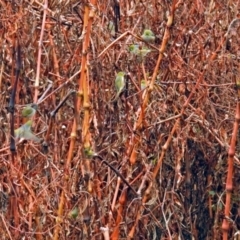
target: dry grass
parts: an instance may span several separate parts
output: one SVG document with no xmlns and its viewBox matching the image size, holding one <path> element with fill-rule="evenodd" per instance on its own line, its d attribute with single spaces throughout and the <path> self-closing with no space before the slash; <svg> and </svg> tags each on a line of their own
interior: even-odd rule
<svg viewBox="0 0 240 240">
<path fill-rule="evenodd" d="M 0 231 L 2 239 L 89 239 L 221 239 L 224 214 L 227 155 L 233 127 L 237 98 L 235 83 L 239 77 L 239 48 L 238 31 L 226 35 L 230 24 L 237 16 L 240 5 L 233 1 L 175 1 L 120 1 L 121 18 L 118 25 L 119 31 L 114 37 L 108 27 L 110 21 L 114 22 L 114 1 L 97 1 L 91 29 L 85 28 L 84 21 L 91 21 L 83 4 L 78 1 L 49 1 L 46 21 L 42 27 L 43 5 L 36 1 L 0 1 L 0 104 L 1 108 L 0 137 L 2 143 L 0 163 L 0 210 L 1 214 Z M 22 66 L 15 99 L 15 129 L 23 122 L 19 112 L 24 105 L 37 101 L 52 82 L 52 87 L 40 103 L 34 122 L 33 131 L 47 143 L 48 147 L 28 141 L 17 143 L 17 151 L 13 156 L 9 150 L 10 120 L 7 110 L 15 79 L 16 61 L 16 50 L 19 43 L 21 47 Z M 239 146 L 237 146 L 231 207 L 229 239 L 233 238 L 240 226 L 239 216 L 239 178 L 237 174 L 239 167 Z M 114 79 L 119 70 L 127 73 L 127 89 L 116 106 L 111 101 L 115 94 Z M 141 193 L 141 198 L 128 188 L 107 165 L 89 156 L 86 150 L 92 150 L 119 171 L 135 191 Z M 130 44 L 140 44 L 153 50 L 141 62 L 127 50 Z M 147 27 L 156 34 L 156 41 L 149 46 L 138 38 Z M 72 89 L 79 93 L 70 95 L 52 120 L 50 114 Z M 144 93 L 140 91 L 140 82 L 144 77 L 148 79 L 150 86 Z M 167 26 L 168 16 L 171 12 L 174 16 L 172 25 Z M 40 57 L 38 59 L 41 30 L 43 34 Z M 39 77 L 39 89 L 35 86 L 38 73 Z M 86 39 L 90 35 L 89 47 Z M 170 38 L 165 39 L 167 32 Z M 78 213 L 76 218 L 73 210 Z"/>
</svg>

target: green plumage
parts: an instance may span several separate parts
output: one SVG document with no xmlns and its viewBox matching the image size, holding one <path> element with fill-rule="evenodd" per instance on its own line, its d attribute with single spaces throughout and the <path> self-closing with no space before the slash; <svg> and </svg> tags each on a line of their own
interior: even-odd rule
<svg viewBox="0 0 240 240">
<path fill-rule="evenodd" d="M 145 57 L 147 54 L 151 52 L 151 50 L 145 47 L 144 47 L 141 49 L 139 54 L 141 58 Z"/>
<path fill-rule="evenodd" d="M 139 48 L 139 45 L 135 44 L 133 44 L 129 46 L 129 52 L 133 54 L 141 57 L 145 57 L 147 54 L 151 52 L 151 50 L 146 47 L 143 47 Z"/>
<path fill-rule="evenodd" d="M 116 33 L 114 23 L 113 21 L 110 21 L 108 27 L 108 28 L 110 32 L 111 36 L 115 36 Z"/>
<path fill-rule="evenodd" d="M 149 29 L 145 29 L 142 35 L 141 36 L 142 39 L 147 42 L 154 42 L 155 41 L 155 37 L 154 33 L 150 30 Z"/>
<path fill-rule="evenodd" d="M 27 118 L 31 118 L 36 112 L 38 107 L 37 104 L 32 104 L 30 105 L 29 105 L 23 108 L 22 112 L 21 112 L 23 117 Z"/>
<path fill-rule="evenodd" d="M 141 81 L 141 90 L 144 90 L 147 86 L 147 82 L 143 79 Z"/>
<path fill-rule="evenodd" d="M 113 101 L 113 102 L 117 101 L 117 100 L 124 89 L 125 87 L 125 72 L 119 72 L 116 77 L 115 82 L 115 86 L 117 93 Z"/>
<path fill-rule="evenodd" d="M 130 45 L 128 49 L 129 49 L 129 52 L 135 55 L 139 55 L 139 45 L 135 44 L 131 44 L 133 45 Z"/>
<path fill-rule="evenodd" d="M 14 137 L 17 139 L 22 139 L 31 140 L 36 142 L 40 142 L 40 139 L 37 137 L 31 132 L 32 120 L 28 120 L 27 122 L 20 127 L 18 129 L 14 130 Z"/>
<path fill-rule="evenodd" d="M 76 219 L 79 213 L 79 210 L 76 206 L 75 208 L 71 210 L 68 214 L 69 217 L 75 219 Z"/>
</svg>

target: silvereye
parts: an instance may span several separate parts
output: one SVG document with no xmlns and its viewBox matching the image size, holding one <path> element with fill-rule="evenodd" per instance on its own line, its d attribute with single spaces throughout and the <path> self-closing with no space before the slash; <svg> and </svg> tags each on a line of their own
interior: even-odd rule
<svg viewBox="0 0 240 240">
<path fill-rule="evenodd" d="M 35 114 L 38 107 L 38 105 L 34 103 L 32 104 L 27 106 L 23 108 L 22 112 L 22 116 L 29 119 L 30 118 Z"/>
<path fill-rule="evenodd" d="M 79 213 L 79 211 L 78 207 L 73 208 L 68 214 L 68 217 L 71 218 L 76 219 Z"/>
<path fill-rule="evenodd" d="M 125 87 L 125 80 L 124 75 L 125 77 L 125 72 L 118 72 L 115 80 L 115 87 L 117 91 L 117 93 L 113 101 L 114 102 L 116 102 L 118 98 L 124 89 Z"/>
<path fill-rule="evenodd" d="M 135 44 L 131 44 L 133 45 L 130 45 L 128 49 L 129 49 L 129 52 L 135 55 L 139 55 L 139 45 Z"/>
<path fill-rule="evenodd" d="M 146 56 L 147 54 L 151 52 L 151 50 L 145 47 L 143 47 L 139 52 L 140 57 L 142 58 Z"/>
<path fill-rule="evenodd" d="M 111 21 L 110 20 L 108 27 L 109 30 L 111 35 L 114 36 L 115 36 L 115 27 L 113 22 Z"/>
<path fill-rule="evenodd" d="M 142 35 L 141 36 L 142 39 L 147 42 L 154 42 L 155 41 L 155 37 L 154 33 L 150 30 L 149 29 L 145 29 Z"/>
<path fill-rule="evenodd" d="M 145 79 L 142 79 L 141 82 L 141 90 L 144 90 L 147 86 L 148 85 Z"/>
<path fill-rule="evenodd" d="M 27 122 L 20 127 L 18 129 L 14 130 L 14 137 L 17 139 L 22 139 L 31 140 L 36 142 L 40 142 L 40 139 L 37 137 L 31 132 L 32 120 L 28 120 Z"/>
</svg>

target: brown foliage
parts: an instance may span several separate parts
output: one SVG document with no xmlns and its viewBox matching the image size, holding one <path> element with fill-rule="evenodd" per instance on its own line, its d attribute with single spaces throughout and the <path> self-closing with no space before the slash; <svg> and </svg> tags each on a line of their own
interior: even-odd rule
<svg viewBox="0 0 240 240">
<path fill-rule="evenodd" d="M 0 228 L 1 239 L 102 239 L 222 239 L 232 239 L 240 227 L 239 210 L 239 177 L 232 167 L 239 168 L 239 143 L 235 146 L 239 121 L 239 96 L 236 90 L 236 82 L 239 90 L 239 22 L 237 18 L 240 5 L 231 1 L 154 1 L 121 1 L 119 6 L 117 0 L 101 1 L 7 1 L 1 0 L 0 5 L 0 53 L 1 125 L 0 138 L 2 143 L 0 163 L 0 211 L 1 215 Z M 10 124 L 14 120 L 15 129 L 24 122 L 20 115 L 22 106 L 33 102 L 40 104 L 34 119 L 33 133 L 44 140 L 39 144 L 30 141 L 16 142 L 16 153 L 9 152 Z M 20 46 L 22 65 L 16 92 L 14 117 L 9 117 L 7 110 L 16 75 L 18 46 Z M 116 103 L 111 102 L 116 93 L 114 83 L 118 71 L 127 72 L 126 89 Z M 132 43 L 153 50 L 141 59 L 127 51 Z M 151 29 L 156 35 L 155 43 L 145 43 L 140 37 L 144 29 Z M 227 158 L 230 165 L 226 189 L 227 197 L 225 212 L 225 189 L 227 166 Z M 148 87 L 142 91 L 140 84 L 142 79 L 148 80 Z M 115 172 L 104 163 L 105 161 L 115 168 Z M 126 185 L 126 180 L 134 190 Z"/>
</svg>

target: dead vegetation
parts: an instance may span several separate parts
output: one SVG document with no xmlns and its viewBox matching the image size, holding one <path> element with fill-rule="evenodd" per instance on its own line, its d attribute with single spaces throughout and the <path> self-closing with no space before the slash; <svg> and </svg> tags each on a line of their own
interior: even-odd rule
<svg viewBox="0 0 240 240">
<path fill-rule="evenodd" d="M 0 228 L 1 239 L 188 239 L 231 239 L 238 237 L 239 222 L 239 148 L 237 140 L 240 115 L 239 94 L 239 23 L 238 16 L 240 5 L 237 1 L 180 1 L 157 1 L 153 0 L 143 1 L 91 1 L 2 1 L 0 3 L 0 76 L 1 132 L 0 211 L 1 215 Z M 38 110 L 34 118 L 32 132 L 43 139 L 41 144 L 28 141 L 14 143 L 11 132 L 23 123 L 20 113 L 24 105 L 38 102 Z M 127 72 L 126 89 L 116 104 L 111 102 L 116 93 L 114 85 L 115 76 L 118 71 Z M 129 47 L 132 43 L 152 50 L 141 60 L 129 52 Z M 155 42 L 149 44 L 141 40 L 143 29 L 151 29 L 156 37 Z M 141 79 L 147 80 L 148 88 L 141 90 Z M 12 98 L 17 78 L 16 96 Z M 113 166 L 114 172 L 107 164 Z"/>
</svg>

